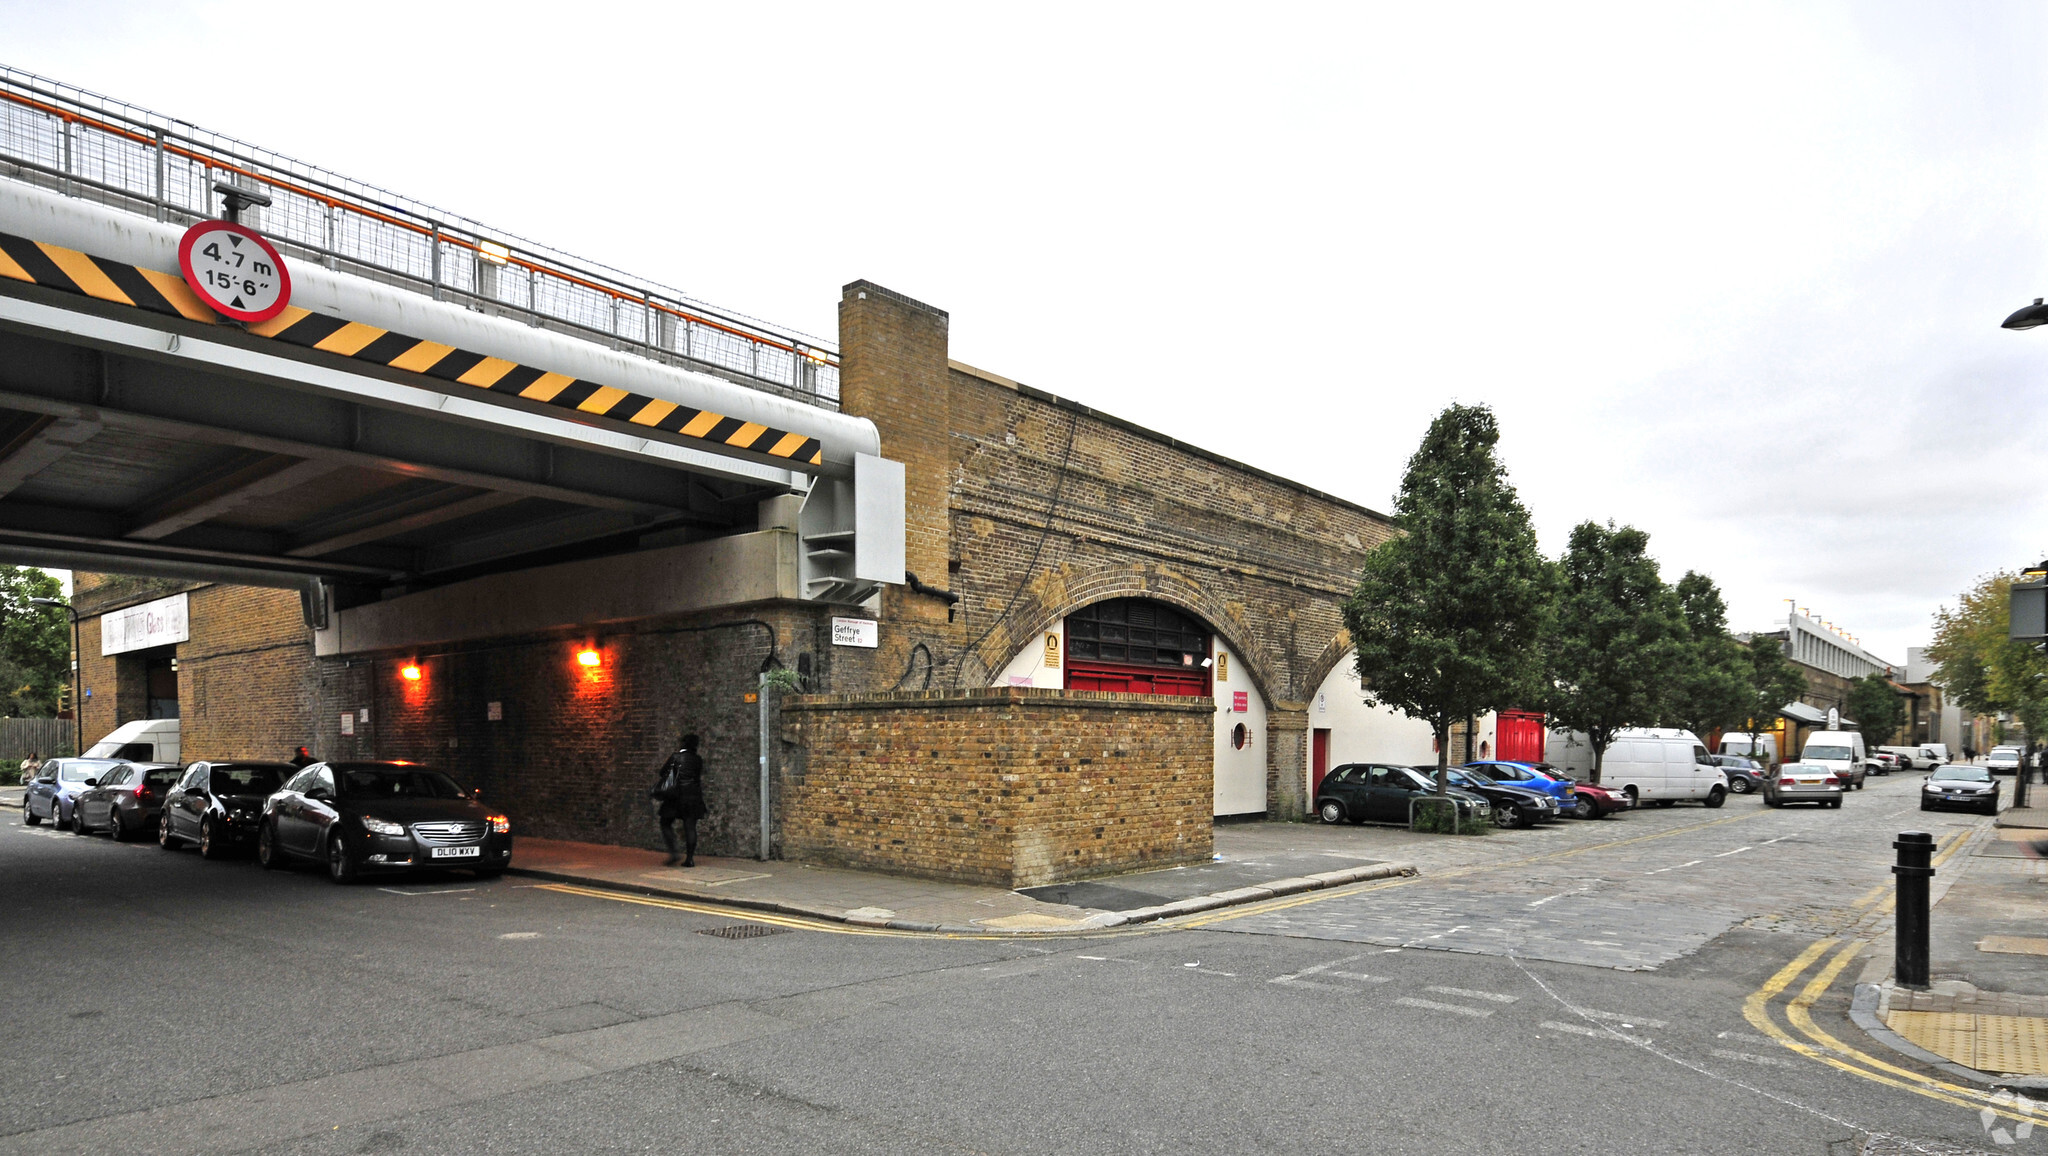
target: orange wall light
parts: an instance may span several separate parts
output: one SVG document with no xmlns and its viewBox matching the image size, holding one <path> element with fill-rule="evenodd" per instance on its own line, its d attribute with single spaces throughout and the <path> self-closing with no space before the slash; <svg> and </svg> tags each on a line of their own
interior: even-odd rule
<svg viewBox="0 0 2048 1156">
<path fill-rule="evenodd" d="M 602 657 L 599 651 L 592 649 L 584 649 L 577 653 L 576 660 L 579 665 L 586 668 L 595 668 L 602 665 Z"/>
<path fill-rule="evenodd" d="M 422 669 L 416 664 L 408 664 L 400 669 L 400 676 L 407 681 L 416 682 L 422 678 Z"/>
</svg>

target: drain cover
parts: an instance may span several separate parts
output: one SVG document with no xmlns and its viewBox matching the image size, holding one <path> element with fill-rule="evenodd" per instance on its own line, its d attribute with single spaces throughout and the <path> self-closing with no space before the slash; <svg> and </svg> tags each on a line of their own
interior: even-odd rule
<svg viewBox="0 0 2048 1156">
<path fill-rule="evenodd" d="M 738 924 L 700 930 L 699 934 L 733 940 L 750 939 L 784 933 L 792 929 L 780 927 L 756 924 Z"/>
</svg>

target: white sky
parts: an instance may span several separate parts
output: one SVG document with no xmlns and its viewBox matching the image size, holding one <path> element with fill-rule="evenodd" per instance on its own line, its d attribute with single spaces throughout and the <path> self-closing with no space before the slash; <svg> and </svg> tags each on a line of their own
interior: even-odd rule
<svg viewBox="0 0 2048 1156">
<path fill-rule="evenodd" d="M 278 5 L 0 1 L 0 60 L 228 133 L 684 289 L 716 304 L 831 337 L 839 285 L 863 276 L 951 311 L 953 356 L 1384 510 L 1424 425 L 1451 400 L 1495 406 L 1513 475 L 1552 553 L 1579 519 L 1614 519 L 1646 528 L 1669 579 L 1702 568 L 1727 592 L 1736 629 L 1764 626 L 1794 597 L 1895 662 L 1926 637 L 1930 613 L 1983 572 L 2048 556 L 2028 447 L 2042 442 L 2048 333 L 2009 334 L 1996 323 L 2048 289 L 2042 200 L 2048 196 L 2048 9 L 2038 4 L 1124 5 L 412 4 Z"/>
</svg>

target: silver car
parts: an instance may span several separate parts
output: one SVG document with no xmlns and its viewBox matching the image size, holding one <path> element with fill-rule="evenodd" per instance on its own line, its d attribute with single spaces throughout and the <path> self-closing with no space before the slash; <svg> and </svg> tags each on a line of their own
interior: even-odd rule
<svg viewBox="0 0 2048 1156">
<path fill-rule="evenodd" d="M 1923 786 L 1920 806 L 1923 811 L 1952 807 L 1966 807 L 1988 815 L 1996 815 L 1999 806 L 2000 786 L 1993 778 L 1988 768 L 1968 765 L 1949 765 L 1938 768 L 1929 775 Z"/>
<path fill-rule="evenodd" d="M 1778 772 L 1765 778 L 1763 788 L 1763 799 L 1768 806 L 1777 807 L 1794 802 L 1812 802 L 1825 807 L 1840 808 L 1844 797 L 1844 784 L 1837 772 L 1823 763 L 1787 763 L 1780 767 Z"/>
</svg>

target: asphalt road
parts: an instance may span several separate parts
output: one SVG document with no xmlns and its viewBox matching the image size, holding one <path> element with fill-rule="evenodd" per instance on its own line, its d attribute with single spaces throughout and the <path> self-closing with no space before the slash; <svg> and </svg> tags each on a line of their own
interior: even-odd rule
<svg viewBox="0 0 2048 1156">
<path fill-rule="evenodd" d="M 1832 1053 L 1791 1048 L 1744 1013 L 1802 951 L 1879 932 L 1892 833 L 1922 826 L 1950 842 L 1974 835 L 1986 819 L 1917 813 L 1915 776 L 1875 780 L 1840 811 L 1768 810 L 1752 798 L 1593 823 L 1510 861 L 1213 913 L 1190 924 L 1070 940 L 954 939 L 815 928 L 694 905 L 463 876 L 338 888 L 311 871 L 282 873 L 22 826 L 15 811 L 0 819 L 0 869 L 10 885 L 0 951 L 9 988 L 0 1041 L 0 1153 L 123 1152 L 1257 1152 L 2027 1152 L 2048 1133 L 1997 1146 L 1972 1100 L 1882 1081 Z M 1812 985 L 1811 1022 L 1849 1047 L 1874 1048 L 1842 1014 L 1860 963 Z M 774 932 L 735 940 L 702 933 L 743 925 Z"/>
</svg>

